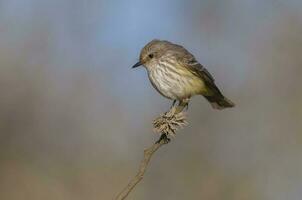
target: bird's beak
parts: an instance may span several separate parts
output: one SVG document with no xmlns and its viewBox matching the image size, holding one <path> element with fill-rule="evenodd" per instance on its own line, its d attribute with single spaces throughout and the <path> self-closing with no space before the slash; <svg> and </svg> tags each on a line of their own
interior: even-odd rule
<svg viewBox="0 0 302 200">
<path fill-rule="evenodd" d="M 138 62 L 134 65 L 131 67 L 134 68 L 138 67 L 142 65 L 142 63 L 140 61 Z"/>
</svg>

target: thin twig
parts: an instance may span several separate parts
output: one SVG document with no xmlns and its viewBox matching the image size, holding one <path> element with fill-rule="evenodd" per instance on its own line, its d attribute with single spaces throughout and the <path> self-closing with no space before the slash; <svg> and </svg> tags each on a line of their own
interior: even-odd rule
<svg viewBox="0 0 302 200">
<path fill-rule="evenodd" d="M 165 113 L 165 115 L 169 115 L 168 120 L 164 117 L 158 121 L 162 120 L 163 121 L 157 124 L 163 125 L 161 126 L 164 127 L 170 127 L 167 129 L 172 129 L 170 130 L 166 130 L 167 128 L 162 129 L 161 127 L 159 132 L 163 131 L 159 140 L 154 144 L 150 147 L 144 150 L 144 157 L 140 164 L 140 166 L 138 172 L 135 176 L 135 177 L 131 179 L 127 186 L 120 192 L 114 200 L 124 200 L 140 181 L 142 180 L 147 168 L 152 156 L 159 148 L 165 144 L 169 143 L 170 139 L 167 137 L 171 131 L 172 132 L 175 133 L 176 128 L 174 127 L 176 125 L 171 126 L 171 123 L 175 123 L 175 118 L 177 123 L 179 123 L 176 127 L 180 127 L 187 123 L 186 122 L 185 119 L 181 113 L 186 106 L 187 106 L 187 102 L 181 102 L 178 106 L 174 107 L 171 108 L 169 112 Z M 175 117 L 173 117 L 168 114 L 171 114 Z M 171 112 L 173 113 L 168 113 Z"/>
<path fill-rule="evenodd" d="M 150 147 L 144 150 L 144 157 L 140 164 L 140 166 L 137 174 L 136 175 L 128 184 L 118 195 L 115 199 L 116 200 L 124 200 L 139 182 L 142 180 L 149 163 L 153 154 L 163 145 L 168 143 L 168 140 L 160 140 L 160 141 L 154 144 Z"/>
</svg>

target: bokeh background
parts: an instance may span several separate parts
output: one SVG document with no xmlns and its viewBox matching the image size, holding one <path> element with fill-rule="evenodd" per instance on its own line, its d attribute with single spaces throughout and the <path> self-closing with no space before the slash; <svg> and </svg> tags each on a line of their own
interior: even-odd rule
<svg viewBox="0 0 302 200">
<path fill-rule="evenodd" d="M 188 112 L 190 125 L 179 132 L 169 145 L 162 147 L 155 155 L 144 179 L 128 198 L 150 200 L 156 199 L 175 200 L 191 199 L 232 200 L 300 200 L 302 196 L 302 39 L 302 0 L 230 0 L 226 1 L 210 0 L 155 0 L 151 1 L 95 0 L 0 0 L 0 200 L 53 200 L 112 199 L 136 172 L 144 150 L 159 137 L 152 132 L 152 120 L 171 106 L 171 101 L 163 98 L 153 89 L 143 68 L 133 70 L 129 68 L 138 60 L 139 50 L 150 40 L 156 38 L 169 40 L 183 45 L 193 53 L 200 62 L 208 68 L 225 94 L 238 105 L 233 109 L 219 111 L 213 110 L 203 98 L 197 97 L 193 98 Z"/>
</svg>

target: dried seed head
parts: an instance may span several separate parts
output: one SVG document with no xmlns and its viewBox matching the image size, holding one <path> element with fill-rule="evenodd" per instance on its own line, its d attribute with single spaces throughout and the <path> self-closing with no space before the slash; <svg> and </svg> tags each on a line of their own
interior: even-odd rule
<svg viewBox="0 0 302 200">
<path fill-rule="evenodd" d="M 167 135 L 168 136 L 174 136 L 179 128 L 182 128 L 188 124 L 187 120 L 186 119 L 186 113 L 182 111 L 183 112 L 180 112 L 176 113 L 176 107 L 172 107 L 169 111 L 161 115 L 160 117 L 156 118 L 153 122 L 154 132 L 162 134 L 163 133 Z"/>
</svg>

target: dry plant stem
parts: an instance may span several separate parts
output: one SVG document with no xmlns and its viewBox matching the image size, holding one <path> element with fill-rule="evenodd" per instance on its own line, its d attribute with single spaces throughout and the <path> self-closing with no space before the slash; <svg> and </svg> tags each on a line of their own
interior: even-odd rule
<svg viewBox="0 0 302 200">
<path fill-rule="evenodd" d="M 153 154 L 162 146 L 168 143 L 169 141 L 166 137 L 162 137 L 165 139 L 161 139 L 150 147 L 144 150 L 144 157 L 140 164 L 140 166 L 137 174 L 133 177 L 125 188 L 119 193 L 115 199 L 116 200 L 123 200 L 127 198 L 127 197 L 130 193 L 141 180 L 142 180 L 147 168 Z M 175 112 L 176 114 L 182 112 L 182 111 L 186 106 L 185 104 L 181 104 L 176 107 L 176 111 Z"/>
<path fill-rule="evenodd" d="M 163 145 L 169 143 L 165 140 L 162 140 L 157 143 L 154 144 L 150 147 L 144 150 L 144 157 L 140 164 L 139 170 L 135 177 L 131 180 L 128 184 L 118 195 L 115 199 L 116 200 L 124 200 L 139 182 L 142 180 L 149 163 L 153 154 Z"/>
</svg>

